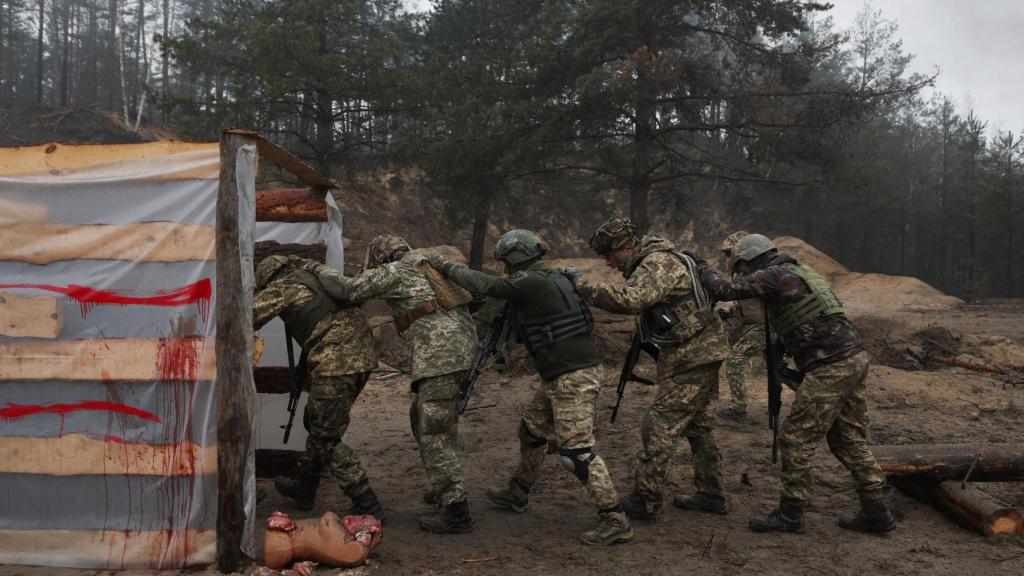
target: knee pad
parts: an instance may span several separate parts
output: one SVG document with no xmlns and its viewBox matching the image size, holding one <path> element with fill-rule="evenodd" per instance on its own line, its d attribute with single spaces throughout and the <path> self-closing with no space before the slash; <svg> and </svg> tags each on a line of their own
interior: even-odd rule
<svg viewBox="0 0 1024 576">
<path fill-rule="evenodd" d="M 563 466 L 577 477 L 584 484 L 588 481 L 589 475 L 589 465 L 597 456 L 589 446 L 585 448 L 567 449 L 558 450 L 560 455 L 559 459 Z"/>
<path fill-rule="evenodd" d="M 518 430 L 518 438 L 519 436 L 521 450 L 525 450 L 531 448 L 538 448 L 547 444 L 547 440 L 543 438 L 534 435 L 529 429 L 525 421 L 526 420 L 521 420 Z"/>
</svg>

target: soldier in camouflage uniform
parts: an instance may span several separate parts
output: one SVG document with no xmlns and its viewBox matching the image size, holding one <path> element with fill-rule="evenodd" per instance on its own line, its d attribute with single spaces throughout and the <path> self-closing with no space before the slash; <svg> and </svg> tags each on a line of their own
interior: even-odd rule
<svg viewBox="0 0 1024 576">
<path fill-rule="evenodd" d="M 410 409 L 410 421 L 435 499 L 442 508 L 438 514 L 420 519 L 420 529 L 435 533 L 461 533 L 471 531 L 474 526 L 469 510 L 461 463 L 456 452 L 458 428 L 457 402 L 467 370 L 473 362 L 477 338 L 472 318 L 464 306 L 448 309 L 441 306 L 429 281 L 417 267 L 425 262 L 424 256 L 399 237 L 384 235 L 375 238 L 368 247 L 363 273 L 355 277 L 345 277 L 339 272 L 319 265 L 311 268 L 331 295 L 346 301 L 361 302 L 372 299 L 384 299 L 390 305 L 398 329 L 412 356 L 412 388 L 415 398 Z"/>
<path fill-rule="evenodd" d="M 757 299 L 746 299 L 738 302 L 723 315 L 724 322 L 732 350 L 725 362 L 725 372 L 730 391 L 730 405 L 717 413 L 720 417 L 739 422 L 745 421 L 747 414 L 747 404 L 746 381 L 748 365 L 751 359 L 763 354 L 765 345 L 764 318 L 763 304 Z M 730 235 L 722 242 L 721 249 L 724 257 L 734 273 L 740 273 L 746 264 L 735 260 L 736 270 L 732 254 L 736 243 L 749 233 L 741 231 Z"/>
<path fill-rule="evenodd" d="M 383 511 L 357 455 L 342 439 L 349 424 L 351 408 L 377 364 L 370 328 L 361 309 L 356 306 L 344 305 L 327 295 L 319 281 L 303 268 L 313 262 L 295 257 L 270 256 L 262 260 L 255 269 L 256 291 L 253 304 L 253 327 L 258 329 L 276 316 L 281 317 L 291 335 L 301 343 L 311 380 L 305 419 L 309 431 L 305 450 L 298 462 L 299 478 L 275 478 L 275 486 L 281 494 L 294 500 L 296 507 L 303 510 L 312 510 L 321 476 L 328 469 L 338 481 L 343 491 L 353 502 L 350 513 L 383 516 Z"/>
<path fill-rule="evenodd" d="M 652 520 L 659 514 L 662 502 L 662 490 L 678 439 L 684 435 L 689 442 L 693 458 L 695 495 L 674 498 L 673 504 L 682 509 L 724 514 L 728 511 L 724 493 L 721 455 L 713 439 L 714 415 L 710 408 L 718 393 L 718 374 L 728 350 L 727 336 L 720 320 L 699 283 L 694 282 L 695 264 L 675 250 L 670 241 L 654 236 L 639 237 L 629 218 L 612 218 L 600 227 L 590 240 L 591 247 L 605 258 L 607 264 L 621 271 L 628 281 L 620 286 L 589 281 L 577 272 L 576 286 L 581 296 L 592 305 L 614 313 L 638 315 L 641 341 L 657 347 L 657 389 L 654 401 L 644 414 L 641 427 L 643 449 L 635 474 L 634 491 L 620 501 L 630 517 Z"/>
<path fill-rule="evenodd" d="M 431 264 L 456 283 L 473 293 L 503 299 L 508 302 L 513 331 L 526 346 L 542 380 L 519 424 L 520 463 L 506 487 L 487 491 L 486 495 L 494 504 L 520 512 L 525 512 L 529 492 L 538 477 L 550 437 L 555 440 L 562 464 L 584 485 L 599 515 L 598 527 L 580 535 L 580 541 L 589 545 L 609 545 L 632 540 L 633 533 L 629 520 L 618 504 L 618 496 L 604 461 L 595 451 L 594 423 L 602 370 L 595 343 L 592 316 L 567 277 L 561 271 L 549 269 L 543 260 L 548 246 L 534 233 L 524 230 L 512 230 L 501 237 L 495 246 L 494 258 L 505 263 L 507 277 L 498 277 L 466 268 L 436 256 L 430 256 Z"/>
<path fill-rule="evenodd" d="M 734 258 L 747 263 L 752 273 L 730 279 L 720 278 L 708 264 L 697 256 L 703 281 L 714 297 L 723 300 L 758 298 L 766 302 L 771 326 L 806 377 L 797 387 L 795 401 L 781 429 L 782 491 L 780 506 L 765 516 L 750 520 L 750 528 L 755 531 L 803 532 L 805 528 L 803 513 L 813 482 L 812 456 L 824 437 L 832 454 L 853 474 L 862 508 L 856 516 L 840 518 L 840 526 L 853 530 L 883 533 L 895 529 L 895 521 L 883 498 L 884 476 L 867 445 L 866 377 L 869 363 L 861 338 L 851 323 L 827 281 L 809 267 L 801 264 L 790 255 L 778 252 L 770 239 L 758 234 L 751 234 L 740 240 L 735 247 Z"/>
</svg>

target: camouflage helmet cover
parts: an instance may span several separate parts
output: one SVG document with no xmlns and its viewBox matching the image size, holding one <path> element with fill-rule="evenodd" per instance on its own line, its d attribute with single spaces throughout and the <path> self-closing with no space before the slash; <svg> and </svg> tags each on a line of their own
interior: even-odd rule
<svg viewBox="0 0 1024 576">
<path fill-rule="evenodd" d="M 750 234 L 740 239 L 735 246 L 733 252 L 733 258 L 737 261 L 741 261 L 748 262 L 776 248 L 773 242 L 765 236 L 760 234 Z"/>
<path fill-rule="evenodd" d="M 257 290 L 264 288 L 278 273 L 288 266 L 288 261 L 287 257 L 278 255 L 272 255 L 262 259 L 258 264 L 255 270 L 255 286 Z"/>
<path fill-rule="evenodd" d="M 531 231 L 522 229 L 514 229 L 503 234 L 496 242 L 493 255 L 495 260 L 502 260 L 512 265 L 516 265 L 542 256 L 548 252 L 548 246 L 539 235 Z"/>
<path fill-rule="evenodd" d="M 629 243 L 638 244 L 637 228 L 628 217 L 612 217 L 600 226 L 589 239 L 589 246 L 600 255 L 603 255 L 621 248 Z"/>
<path fill-rule="evenodd" d="M 737 243 L 743 238 L 750 234 L 745 231 L 738 231 L 731 234 L 724 239 L 721 245 L 720 250 L 723 252 L 732 252 Z"/>
<path fill-rule="evenodd" d="M 399 236 L 385 235 L 377 235 L 367 247 L 364 259 L 363 266 L 364 270 L 374 268 L 383 264 L 397 260 L 401 255 L 412 250 L 407 242 Z"/>
</svg>

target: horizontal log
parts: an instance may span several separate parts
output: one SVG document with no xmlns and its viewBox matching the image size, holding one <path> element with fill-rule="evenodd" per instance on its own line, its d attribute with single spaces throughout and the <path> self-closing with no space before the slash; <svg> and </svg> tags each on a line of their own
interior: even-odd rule
<svg viewBox="0 0 1024 576">
<path fill-rule="evenodd" d="M 257 393 L 278 394 L 287 394 L 291 392 L 293 382 L 290 369 L 287 367 L 258 367 L 253 369 L 253 376 Z M 305 392 L 309 387 L 309 379 L 307 375 L 303 388 Z"/>
<path fill-rule="evenodd" d="M 45 223 L 48 219 L 48 206 L 44 204 L 18 202 L 11 200 L 0 199 L 0 225 L 5 225 L 21 223 Z"/>
<path fill-rule="evenodd" d="M 889 445 L 872 447 L 872 451 L 883 471 L 891 480 L 936 483 L 948 480 L 963 480 L 969 476 L 970 481 L 985 481 L 1000 482 L 1024 480 L 1024 446 L 1007 444 L 979 445 Z"/>
<path fill-rule="evenodd" d="M 213 342 L 205 343 L 197 338 L 173 338 L 169 339 L 102 339 L 44 342 L 8 341 L 0 342 L 0 381 L 77 380 L 112 381 L 211 381 L 217 373 Z"/>
<path fill-rule="evenodd" d="M 318 191 L 308 188 L 290 188 L 286 189 L 260 190 L 256 192 L 256 221 L 267 222 L 327 222 L 327 207 L 324 191 Z"/>
<path fill-rule="evenodd" d="M 298 473 L 298 469 L 297 465 L 298 459 L 302 452 L 300 451 L 276 449 L 257 449 L 255 455 L 256 478 L 273 478 L 279 476 L 295 477 Z"/>
<path fill-rule="evenodd" d="M 211 475 L 217 473 L 217 450 L 215 446 L 203 447 L 192 442 L 173 444 L 153 444 L 129 443 L 114 437 L 98 439 L 76 434 L 67 434 L 59 437 L 26 437 L 10 436 L 0 437 L 0 473 L 41 474 L 54 476 L 99 475 L 109 474 L 151 476 L 176 476 Z"/>
<path fill-rule="evenodd" d="M 111 177 L 119 173 L 123 179 L 126 163 L 141 162 L 148 163 L 156 177 L 166 179 L 214 179 L 218 178 L 217 143 L 194 143 L 170 140 L 163 140 L 154 142 L 133 144 L 62 144 L 54 143 L 31 146 L 0 148 L 0 176 L 13 176 L 37 174 L 44 174 L 53 179 L 60 178 L 58 172 L 88 170 L 95 171 L 101 167 L 108 166 Z M 160 164 L 167 163 L 166 156 L 177 155 L 179 170 L 168 173 Z M 143 174 L 142 177 L 152 178 L 154 174 Z"/>
<path fill-rule="evenodd" d="M 20 296 L 0 291 L 0 335 L 15 337 L 29 337 L 53 339 L 59 336 L 62 324 L 62 318 L 59 301 L 55 297 L 30 297 Z"/>
<path fill-rule="evenodd" d="M 256 242 L 254 256 L 254 265 L 258 265 L 261 260 L 269 256 L 275 255 L 288 256 L 294 255 L 324 263 L 326 259 L 326 250 L 327 248 L 325 244 L 304 244 L 288 243 L 284 244 L 273 241 Z"/>
<path fill-rule="evenodd" d="M 177 568 L 210 564 L 216 560 L 216 534 L 213 530 L 133 531 L 111 529 L 107 530 L 0 530 L 0 564 L 42 565 L 111 570 L 128 568 L 145 569 Z"/>
<path fill-rule="evenodd" d="M 964 484 L 958 481 L 949 481 L 936 484 L 925 484 L 896 481 L 895 485 L 902 491 L 931 505 L 959 525 L 987 536 L 998 534 L 1020 534 L 1024 529 L 1024 517 L 1014 508 L 1000 501 L 969 483 Z"/>
<path fill-rule="evenodd" d="M 214 260 L 214 226 L 182 224 L 167 222 L 150 222 L 148 223 L 120 225 L 102 224 L 74 225 L 52 224 L 17 224 L 0 226 L 0 261 L 16 261 L 34 264 L 48 264 L 53 262 L 79 259 L 122 260 L 141 262 L 168 262 Z"/>
</svg>

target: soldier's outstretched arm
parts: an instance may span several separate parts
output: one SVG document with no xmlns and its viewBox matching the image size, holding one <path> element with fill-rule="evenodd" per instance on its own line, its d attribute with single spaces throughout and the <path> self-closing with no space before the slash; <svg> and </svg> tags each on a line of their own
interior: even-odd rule
<svg viewBox="0 0 1024 576">
<path fill-rule="evenodd" d="M 770 298 L 780 293 L 779 271 L 778 267 L 772 267 L 749 274 L 727 278 L 720 276 L 715 269 L 702 259 L 697 262 L 703 285 L 715 301 L 723 301 L 740 300 L 750 298 Z"/>
<path fill-rule="evenodd" d="M 272 282 L 263 289 L 256 293 L 253 300 L 253 329 L 257 330 L 263 326 L 283 311 L 287 304 L 282 285 L 279 283 Z"/>
<path fill-rule="evenodd" d="M 655 258 L 647 258 L 633 272 L 625 284 L 620 286 L 614 284 L 593 282 L 581 277 L 575 286 L 582 298 L 592 305 L 610 312 L 624 314 L 636 314 L 663 300 L 678 282 L 677 270 L 670 273 L 666 267 L 672 265 Z"/>
<path fill-rule="evenodd" d="M 399 279 L 392 265 L 385 265 L 367 270 L 354 277 L 346 277 L 339 271 L 321 265 L 311 270 L 316 274 L 327 293 L 336 298 L 352 302 L 361 302 L 376 298 L 387 298 L 399 283 Z"/>
<path fill-rule="evenodd" d="M 518 277 L 514 274 L 510 277 L 499 277 L 471 269 L 449 261 L 444 261 L 439 269 L 444 275 L 460 286 L 475 294 L 481 294 L 496 298 L 516 301 L 520 301 L 528 298 L 531 291 L 529 279 L 524 276 Z"/>
</svg>

